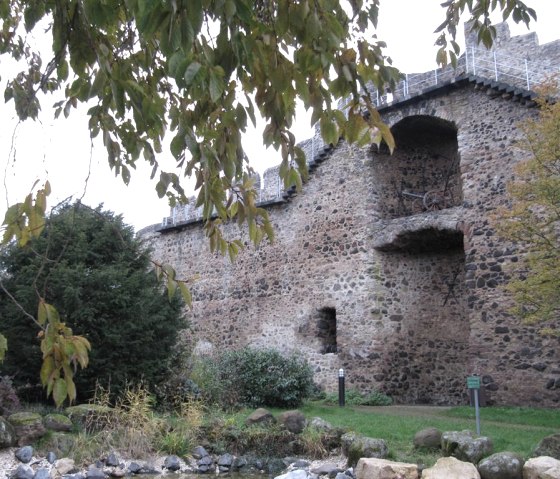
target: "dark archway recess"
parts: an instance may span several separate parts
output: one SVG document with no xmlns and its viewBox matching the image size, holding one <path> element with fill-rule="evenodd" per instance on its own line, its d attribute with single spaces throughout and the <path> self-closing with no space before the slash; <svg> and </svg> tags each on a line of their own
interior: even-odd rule
<svg viewBox="0 0 560 479">
<path fill-rule="evenodd" d="M 413 254 L 417 254 L 433 252 L 442 252 L 452 250 L 463 250 L 463 243 L 464 237 L 462 232 L 454 230 L 440 229 L 433 227 L 411 231 L 407 230 L 396 236 L 391 243 L 378 247 L 378 251 L 389 252 L 399 252 Z"/>
<path fill-rule="evenodd" d="M 320 350 L 320 354 L 337 353 L 337 334 L 336 313 L 336 309 L 331 307 L 325 307 L 318 310 L 318 316 L 316 324 L 316 328 L 317 336 L 320 340 L 321 345 Z"/>
<path fill-rule="evenodd" d="M 387 154 L 383 148 L 375 154 L 374 173 L 378 187 L 378 213 L 385 219 L 399 218 L 458 206 L 462 203 L 462 188 L 460 180 L 460 156 L 458 150 L 457 129 L 454 123 L 435 117 L 420 115 L 405 118 L 391 128 L 397 146 L 392 156 Z"/>
</svg>

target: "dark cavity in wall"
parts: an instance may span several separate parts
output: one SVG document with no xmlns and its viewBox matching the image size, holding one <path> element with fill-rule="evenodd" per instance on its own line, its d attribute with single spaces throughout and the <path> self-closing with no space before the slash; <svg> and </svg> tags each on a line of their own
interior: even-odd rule
<svg viewBox="0 0 560 479">
<path fill-rule="evenodd" d="M 320 354 L 337 353 L 337 336 L 336 313 L 336 309 L 331 307 L 325 307 L 318 310 L 318 315 L 316 325 L 316 334 L 320 341 Z"/>
<path fill-rule="evenodd" d="M 436 117 L 424 116 L 414 116 L 405 118 L 393 126 L 392 131 L 397 147 L 391 156 L 382 149 L 377 153 L 374 152 L 374 174 L 378 188 L 378 212 L 385 219 L 399 218 L 419 214 L 424 212 L 442 210 L 462 204 L 462 188 L 460 178 L 460 156 L 458 151 L 457 128 L 453 123 Z"/>
</svg>

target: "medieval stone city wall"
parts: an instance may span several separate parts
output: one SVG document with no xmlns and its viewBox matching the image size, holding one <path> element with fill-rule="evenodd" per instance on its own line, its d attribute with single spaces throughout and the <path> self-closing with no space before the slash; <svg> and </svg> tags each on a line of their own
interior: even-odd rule
<svg viewBox="0 0 560 479">
<path fill-rule="evenodd" d="M 249 245 L 235 263 L 210 252 L 200 223 L 192 217 L 181 225 L 148 233 L 156 259 L 173 264 L 181 277 L 198 277 L 193 287 L 194 307 L 188 314 L 194 342 L 210 351 L 247 346 L 273 348 L 305 357 L 314 368 L 316 382 L 328 391 L 336 389 L 338 368 L 345 368 L 348 386 L 364 391 L 379 390 L 391 395 L 397 403 L 462 404 L 466 397 L 465 376 L 475 373 L 482 376 L 485 397 L 490 403 L 553 406 L 560 401 L 560 340 L 540 336 L 537 327 L 523 325 L 508 312 L 512 302 L 504 288 L 522 251 L 498 238 L 494 227 L 497 207 L 506 204 L 505 186 L 513 177 L 513 166 L 526 155 L 515 143 L 522 137 L 518 125 L 537 114 L 527 95 L 508 94 L 474 79 L 464 79 L 379 108 L 386 123 L 391 127 L 398 145 L 393 155 L 377 147 L 359 149 L 341 142 L 314 169 L 301 192 L 267 206 L 276 234 L 276 242 L 255 248 Z M 274 169 L 263 175 L 263 198 L 276 198 L 278 191 Z M 226 234 L 237 237 L 244 234 L 235 225 L 225 225 Z M 311 139 L 303 146 L 310 151 L 321 151 Z M 426 202 L 426 192 L 434 192 L 434 203 Z M 506 42 L 503 31 L 498 45 L 505 46 Z M 531 43 L 513 38 L 515 45 Z"/>
</svg>

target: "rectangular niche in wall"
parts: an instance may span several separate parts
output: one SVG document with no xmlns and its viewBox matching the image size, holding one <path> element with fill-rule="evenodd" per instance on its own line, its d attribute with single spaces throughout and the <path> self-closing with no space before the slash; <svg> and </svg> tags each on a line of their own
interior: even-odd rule
<svg viewBox="0 0 560 479">
<path fill-rule="evenodd" d="M 336 309 L 331 307 L 318 308 L 318 312 L 316 326 L 316 334 L 320 341 L 320 354 L 337 353 L 337 334 L 336 313 Z"/>
</svg>

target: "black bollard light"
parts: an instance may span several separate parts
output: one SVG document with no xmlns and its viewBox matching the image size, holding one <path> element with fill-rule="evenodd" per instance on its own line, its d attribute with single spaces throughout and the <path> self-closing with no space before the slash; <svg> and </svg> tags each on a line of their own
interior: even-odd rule
<svg viewBox="0 0 560 479">
<path fill-rule="evenodd" d="M 344 408 L 345 404 L 345 382 L 344 369 L 340 368 L 338 373 L 339 385 L 339 406 Z"/>
</svg>

